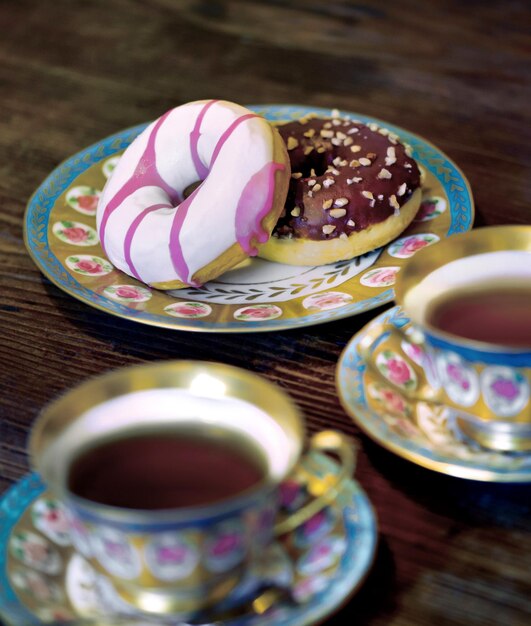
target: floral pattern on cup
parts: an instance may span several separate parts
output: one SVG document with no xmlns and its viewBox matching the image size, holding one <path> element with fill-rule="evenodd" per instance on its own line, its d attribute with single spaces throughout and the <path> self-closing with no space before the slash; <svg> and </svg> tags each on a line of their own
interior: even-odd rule
<svg viewBox="0 0 531 626">
<path fill-rule="evenodd" d="M 66 265 L 71 270 L 82 275 L 91 276 L 102 276 L 110 273 L 114 269 L 110 262 L 100 257 L 89 255 L 73 255 L 66 258 Z"/>
<path fill-rule="evenodd" d="M 35 502 L 31 508 L 31 515 L 33 523 L 36 529 L 55 543 L 62 546 L 67 546 L 71 544 L 69 521 L 65 510 L 62 504 L 56 500 L 51 498 L 40 498 Z"/>
<path fill-rule="evenodd" d="M 376 360 L 376 366 L 388 380 L 397 386 L 409 390 L 414 390 L 417 386 L 417 378 L 416 374 L 410 365 L 398 354 L 392 350 L 386 349 L 378 354 Z"/>
<path fill-rule="evenodd" d="M 417 213 L 414 220 L 416 222 L 425 222 L 434 219 L 446 211 L 447 205 L 446 200 L 438 196 L 434 196 L 423 200 Z"/>
<path fill-rule="evenodd" d="M 22 563 L 41 572 L 54 575 L 59 573 L 62 568 L 62 562 L 58 553 L 47 540 L 37 534 L 27 531 L 20 531 L 14 533 L 11 537 L 9 543 L 10 551 L 13 557 Z"/>
<path fill-rule="evenodd" d="M 353 297 L 349 294 L 341 292 L 326 292 L 322 293 L 313 294 L 304 299 L 302 303 L 305 309 L 315 309 L 322 311 L 330 310 L 339 308 L 348 304 L 353 300 Z"/>
<path fill-rule="evenodd" d="M 94 527 L 91 532 L 90 539 L 92 551 L 102 567 L 112 575 L 128 580 L 136 578 L 140 573 L 142 568 L 139 554 L 132 544 L 129 543 L 125 535 L 121 532 L 109 527 Z"/>
<path fill-rule="evenodd" d="M 486 404 L 495 414 L 501 417 L 511 417 L 517 415 L 526 406 L 529 401 L 530 394 L 529 385 L 525 377 L 517 370 L 504 366 L 492 366 L 484 369 L 480 377 L 481 390 Z"/>
<path fill-rule="evenodd" d="M 436 235 L 432 233 L 426 234 L 416 234 L 398 239 L 389 245 L 388 250 L 389 255 L 396 258 L 408 258 L 413 256 L 418 250 L 438 242 L 440 238 Z"/>
<path fill-rule="evenodd" d="M 108 179 L 111 175 L 116 167 L 121 157 L 119 156 L 114 156 L 105 160 L 102 165 L 102 172 L 104 176 Z"/>
<path fill-rule="evenodd" d="M 40 603 L 59 602 L 63 601 L 64 595 L 60 587 L 52 580 L 31 569 L 14 569 L 10 575 L 11 581 L 14 587 L 30 596 Z"/>
<path fill-rule="evenodd" d="M 281 308 L 272 304 L 257 304 L 238 308 L 233 315 L 236 320 L 252 322 L 256 322 L 275 319 L 281 316 L 283 312 Z"/>
<path fill-rule="evenodd" d="M 381 288 L 392 286 L 396 280 L 396 275 L 401 268 L 397 266 L 386 266 L 388 267 L 374 268 L 363 274 L 360 279 L 361 284 L 368 287 Z"/>
<path fill-rule="evenodd" d="M 148 301 L 152 297 L 152 293 L 148 288 L 123 284 L 125 285 L 112 285 L 107 287 L 103 290 L 103 294 L 112 299 L 121 303 L 140 303 Z"/>
<path fill-rule="evenodd" d="M 382 404 L 387 411 L 395 415 L 401 416 L 405 416 L 409 415 L 409 407 L 405 398 L 401 395 L 388 387 L 375 383 L 371 383 L 368 387 L 368 392 L 370 396 Z"/>
<path fill-rule="evenodd" d="M 90 533 L 84 524 L 71 510 L 67 509 L 66 513 L 69 525 L 69 533 L 71 541 L 77 552 L 90 559 L 93 555 L 90 539 Z"/>
<path fill-rule="evenodd" d="M 456 404 L 460 406 L 469 407 L 475 404 L 479 397 L 480 390 L 478 377 L 474 368 L 470 366 L 456 353 L 443 351 L 438 351 L 436 358 L 436 365 L 441 385 L 444 389 L 450 399 Z"/>
<path fill-rule="evenodd" d="M 336 563 L 346 549 L 346 542 L 344 538 L 339 536 L 329 536 L 322 539 L 310 547 L 310 548 L 298 561 L 296 567 L 301 574 L 307 576 L 313 575 L 330 567 Z"/>
<path fill-rule="evenodd" d="M 326 507 L 317 513 L 304 523 L 297 528 L 294 533 L 294 542 L 297 547 L 306 547 L 326 536 L 332 529 L 336 522 L 334 513 L 330 507 Z"/>
<path fill-rule="evenodd" d="M 232 521 L 223 522 L 210 530 L 208 539 L 205 542 L 204 548 L 205 552 L 204 557 L 204 564 L 208 570 L 217 573 L 225 572 L 234 567 L 244 559 L 246 550 L 245 546 L 243 525 L 238 520 L 230 520 Z"/>
<path fill-rule="evenodd" d="M 144 548 L 144 557 L 147 566 L 154 576 L 163 581 L 177 581 L 188 577 L 196 568 L 200 559 L 200 555 L 192 537 L 184 534 L 168 533 L 162 533 L 155 536 Z"/>
<path fill-rule="evenodd" d="M 280 486 L 279 493 L 280 501 L 280 505 L 282 509 L 290 513 L 299 509 L 307 498 L 306 491 L 298 481 L 291 479 L 286 479 Z"/>
<path fill-rule="evenodd" d="M 96 231 L 92 228 L 82 223 L 68 220 L 62 220 L 55 223 L 52 228 L 52 231 L 58 239 L 65 243 L 78 246 L 92 246 L 98 244 L 99 240 Z"/>
<path fill-rule="evenodd" d="M 213 308 L 209 305 L 204 303 L 189 301 L 184 302 L 176 302 L 165 307 L 164 310 L 167 314 L 177 318 L 194 319 L 205 317 L 211 314 Z"/>
<path fill-rule="evenodd" d="M 85 215 L 94 216 L 96 212 L 100 196 L 101 196 L 101 191 L 95 188 L 87 186 L 76 186 L 68 190 L 66 194 L 66 200 L 67 204 L 77 211 Z"/>
</svg>

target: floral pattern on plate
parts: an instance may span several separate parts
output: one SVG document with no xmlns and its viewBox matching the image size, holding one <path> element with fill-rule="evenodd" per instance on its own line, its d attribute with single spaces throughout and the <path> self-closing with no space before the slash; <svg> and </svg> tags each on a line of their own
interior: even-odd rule
<svg viewBox="0 0 531 626">
<path fill-rule="evenodd" d="M 123 284 L 125 285 L 112 285 L 107 287 L 103 290 L 103 294 L 108 297 L 119 302 L 128 303 L 140 303 L 148 301 L 152 297 L 152 293 L 148 288 Z"/>
<path fill-rule="evenodd" d="M 370 270 L 361 276 L 360 281 L 362 285 L 369 287 L 382 288 L 391 286 L 395 284 L 397 272 L 401 269 L 397 266 L 384 266 L 386 267 L 375 268 Z"/>
<path fill-rule="evenodd" d="M 70 531 L 70 527 L 66 511 L 62 504 L 55 499 L 48 498 L 37 500 L 31 509 L 31 513 L 34 526 L 44 535 L 50 539 L 55 543 L 62 546 L 67 546 L 71 544 Z"/>
<path fill-rule="evenodd" d="M 119 161 L 121 157 L 119 156 L 115 156 L 107 159 L 103 162 L 102 167 L 102 173 L 107 180 L 111 175 Z"/>
<path fill-rule="evenodd" d="M 417 234 L 397 239 L 389 245 L 387 249 L 390 256 L 398 258 L 408 258 L 414 255 L 419 250 L 427 246 L 434 244 L 440 240 L 438 236 L 432 233 L 426 234 Z"/>
<path fill-rule="evenodd" d="M 55 223 L 52 228 L 52 231 L 58 239 L 65 243 L 78 246 L 92 246 L 97 245 L 99 241 L 95 229 L 82 223 L 68 220 L 62 220 Z"/>
<path fill-rule="evenodd" d="M 198 302 L 188 301 L 181 302 L 177 302 L 169 305 L 164 308 L 164 311 L 169 315 L 180 318 L 191 319 L 206 317 L 212 313 L 212 307 L 207 304 Z"/>
<path fill-rule="evenodd" d="M 385 410 L 398 416 L 408 417 L 410 414 L 409 406 L 406 399 L 402 395 L 391 389 L 378 383 L 372 383 L 368 385 L 368 392 L 370 397 L 375 399 L 380 402 Z"/>
<path fill-rule="evenodd" d="M 297 564 L 297 570 L 304 575 L 313 575 L 326 569 L 333 565 L 345 551 L 346 547 L 346 543 L 343 537 L 335 536 L 326 536 L 311 547 L 306 554 L 301 557 Z"/>
<path fill-rule="evenodd" d="M 304 299 L 302 304 L 305 309 L 316 309 L 320 311 L 332 310 L 349 304 L 353 299 L 351 295 L 341 292 L 326 292 L 322 293 L 314 294 Z"/>
<path fill-rule="evenodd" d="M 96 212 L 100 196 L 101 196 L 101 191 L 93 187 L 81 185 L 69 189 L 66 194 L 66 202 L 75 210 L 85 215 L 94 216 Z"/>
<path fill-rule="evenodd" d="M 275 319 L 281 316 L 283 312 L 281 308 L 275 305 L 267 304 L 257 304 L 243 307 L 236 310 L 233 317 L 237 320 L 249 322 L 256 322 Z"/>
<path fill-rule="evenodd" d="M 445 199 L 437 196 L 424 199 L 423 200 L 417 213 L 414 220 L 416 222 L 425 222 L 434 219 L 446 211 L 447 204 Z"/>
<path fill-rule="evenodd" d="M 294 542 L 299 547 L 309 546 L 311 544 L 327 535 L 335 525 L 335 521 L 334 514 L 331 508 L 327 507 L 317 513 L 295 530 L 294 535 Z"/>
<path fill-rule="evenodd" d="M 30 595 L 39 603 L 58 602 L 62 601 L 64 597 L 64 593 L 57 583 L 44 575 L 32 569 L 14 569 L 10 577 L 12 583 L 17 589 Z"/>
<path fill-rule="evenodd" d="M 91 255 L 72 255 L 66 258 L 65 262 L 68 268 L 79 274 L 89 276 L 103 276 L 108 274 L 113 271 L 113 265 L 108 261 L 100 257 Z"/>
<path fill-rule="evenodd" d="M 52 544 L 40 536 L 32 532 L 25 531 L 12 534 L 9 545 L 10 551 L 14 558 L 26 565 L 46 574 L 56 574 L 60 572 L 62 567 L 62 563 L 59 554 L 52 545 Z"/>
<path fill-rule="evenodd" d="M 511 417 L 518 414 L 526 405 L 529 401 L 530 393 L 529 386 L 526 379 L 521 373 L 514 369 L 503 366 L 492 366 L 484 369 L 480 376 L 480 383 L 483 397 L 488 407 L 496 414 L 502 417 Z"/>
<path fill-rule="evenodd" d="M 397 352 L 387 349 L 379 353 L 376 358 L 376 365 L 378 368 L 388 380 L 399 387 L 409 390 L 414 390 L 417 386 L 417 377 L 415 372 L 411 366 Z"/>
</svg>

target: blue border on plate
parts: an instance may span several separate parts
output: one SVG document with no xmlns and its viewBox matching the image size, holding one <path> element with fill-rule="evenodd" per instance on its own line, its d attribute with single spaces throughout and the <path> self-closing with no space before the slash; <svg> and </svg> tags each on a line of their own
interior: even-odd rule
<svg viewBox="0 0 531 626">
<path fill-rule="evenodd" d="M 394 290 L 390 289 L 369 299 L 357 302 L 335 310 L 316 313 L 294 319 L 280 319 L 261 322 L 243 322 L 217 323 L 199 320 L 174 319 L 169 316 L 153 314 L 137 311 L 98 294 L 79 283 L 63 266 L 49 248 L 47 229 L 49 216 L 56 200 L 82 172 L 94 164 L 126 148 L 140 132 L 147 127 L 147 123 L 122 131 L 98 142 L 67 159 L 52 172 L 36 190 L 29 202 L 24 223 L 26 244 L 38 266 L 57 286 L 88 304 L 94 304 L 111 313 L 145 323 L 196 331 L 229 331 L 238 330 L 247 332 L 266 331 L 307 326 L 342 318 L 366 311 L 389 302 L 394 298 Z M 341 116 L 353 116 L 365 123 L 375 122 L 399 134 L 400 138 L 412 147 L 414 157 L 440 181 L 449 199 L 449 210 L 451 221 L 447 236 L 470 230 L 474 213 L 472 198 L 462 174 L 452 162 L 441 152 L 421 138 L 402 129 L 368 116 L 342 111 Z M 330 115 L 330 109 L 289 105 L 249 105 L 250 109 L 260 112 L 267 120 L 275 121 L 300 117 L 311 112 L 323 115 Z"/>
<path fill-rule="evenodd" d="M 274 626 L 309 626 L 333 613 L 363 581 L 374 559 L 377 543 L 377 524 L 374 511 L 366 495 L 357 482 L 353 480 L 345 485 L 337 498 L 343 500 L 348 497 L 348 504 L 342 505 L 343 516 L 348 542 L 347 548 L 341 559 L 340 566 L 327 586 L 306 604 L 296 607 L 285 607 L 285 614 L 274 618 Z M 12 530 L 30 504 L 45 490 L 45 486 L 38 474 L 34 473 L 24 477 L 0 497 L 0 616 L 14 625 L 37 626 L 43 623 L 21 604 L 11 586 L 7 576 L 7 566 L 8 542 Z M 253 616 L 249 618 L 237 619 L 227 622 L 227 626 L 273 626 L 270 618 Z M 337 465 L 325 456 L 316 452 L 313 457 L 319 462 L 321 472 L 337 470 Z"/>
<path fill-rule="evenodd" d="M 517 482 L 524 482 L 531 481 L 531 455 L 525 455 L 521 453 L 514 453 L 516 457 L 523 459 L 520 467 L 501 467 L 486 463 L 446 456 L 435 453 L 432 449 L 428 448 L 397 434 L 369 407 L 365 393 L 363 378 L 366 366 L 358 351 L 358 346 L 366 331 L 366 327 L 354 336 L 344 350 L 340 358 L 337 369 L 337 386 L 341 391 L 344 399 L 351 411 L 355 416 L 355 420 L 363 429 L 379 443 L 383 445 L 387 442 L 402 449 L 435 462 L 444 464 L 457 468 L 470 469 L 497 475 L 500 479 L 517 473 L 520 477 Z M 381 314 L 368 324 L 389 322 L 400 328 L 408 324 L 410 320 L 398 305 Z M 460 476 L 458 472 L 449 470 L 445 472 Z M 379 341 L 385 339 L 390 333 L 384 333 Z"/>
</svg>

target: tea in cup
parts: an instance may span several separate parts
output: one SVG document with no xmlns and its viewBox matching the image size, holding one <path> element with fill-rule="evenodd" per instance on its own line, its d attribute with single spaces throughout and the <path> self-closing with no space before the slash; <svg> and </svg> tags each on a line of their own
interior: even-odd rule
<svg viewBox="0 0 531 626">
<path fill-rule="evenodd" d="M 360 350 L 371 372 L 412 400 L 444 405 L 453 409 L 463 432 L 485 447 L 500 450 L 531 450 L 531 226 L 502 226 L 482 228 L 455 236 L 421 251 L 409 261 L 397 277 L 396 300 L 413 322 L 414 333 L 409 335 L 389 324 L 374 324 L 360 346 Z M 408 343 L 415 339 L 424 348 L 425 370 L 432 373 L 432 379 L 423 384 L 416 381 L 426 379 L 421 373 L 410 386 L 397 386 L 385 374 L 385 364 L 376 347 L 382 333 L 389 333 Z"/>
<path fill-rule="evenodd" d="M 335 479 L 314 477 L 307 487 L 314 499 L 287 519 L 277 520 L 279 484 L 290 475 L 302 457 L 305 438 L 303 418 L 293 403 L 278 387 L 247 371 L 221 364 L 181 361 L 124 368 L 90 380 L 65 394 L 46 408 L 31 431 L 30 450 L 33 465 L 66 508 L 70 520 L 71 538 L 77 550 L 102 574 L 108 578 L 122 598 L 140 610 L 155 614 L 191 614 L 225 599 L 276 535 L 292 530 L 326 506 L 343 480 L 352 474 L 354 462 L 353 449 L 339 433 L 325 430 L 310 439 L 310 448 L 337 452 L 343 469 Z"/>
</svg>

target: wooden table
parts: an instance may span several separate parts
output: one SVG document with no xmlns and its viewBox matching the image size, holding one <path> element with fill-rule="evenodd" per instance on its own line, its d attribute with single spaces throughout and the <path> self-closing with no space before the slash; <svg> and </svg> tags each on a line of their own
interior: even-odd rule
<svg viewBox="0 0 531 626">
<path fill-rule="evenodd" d="M 36 186 L 61 160 L 115 131 L 154 118 L 173 105 L 211 96 L 245 103 L 296 103 L 354 110 L 390 121 L 430 139 L 459 164 L 470 180 L 477 203 L 477 225 L 531 222 L 531 13 L 525 0 L 466 2 L 454 0 L 384 2 L 228 0 L 95 0 L 90 2 L 5 0 L 0 5 L 0 327 L 0 492 L 29 471 L 25 440 L 32 422 L 45 402 L 87 377 L 115 367 L 158 359 L 190 358 L 222 361 L 257 371 L 289 392 L 306 414 L 311 431 L 333 426 L 361 442 L 357 477 L 375 506 L 380 522 L 380 546 L 374 567 L 362 590 L 332 622 L 375 626 L 522 625 L 531 623 L 530 589 L 531 550 L 529 489 L 524 486 L 483 484 L 442 476 L 399 459 L 365 438 L 340 407 L 334 385 L 334 366 L 348 339 L 377 312 L 311 328 L 245 336 L 203 335 L 138 326 L 94 310 L 61 292 L 39 273 L 23 247 L 22 218 L 26 202 Z"/>
</svg>

